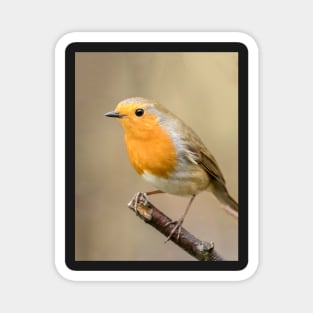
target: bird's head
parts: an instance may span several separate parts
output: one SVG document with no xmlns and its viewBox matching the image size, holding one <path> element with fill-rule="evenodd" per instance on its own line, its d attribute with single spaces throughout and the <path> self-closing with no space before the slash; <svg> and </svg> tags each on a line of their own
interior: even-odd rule
<svg viewBox="0 0 313 313">
<path fill-rule="evenodd" d="M 118 103 L 114 111 L 106 113 L 105 116 L 118 118 L 123 127 L 126 134 L 129 135 L 135 135 L 136 137 L 140 137 L 144 136 L 148 132 L 152 132 L 158 126 L 160 126 L 160 121 L 164 115 L 167 111 L 163 106 L 158 103 L 154 101 L 143 98 L 138 97 L 134 97 L 122 101 Z"/>
</svg>

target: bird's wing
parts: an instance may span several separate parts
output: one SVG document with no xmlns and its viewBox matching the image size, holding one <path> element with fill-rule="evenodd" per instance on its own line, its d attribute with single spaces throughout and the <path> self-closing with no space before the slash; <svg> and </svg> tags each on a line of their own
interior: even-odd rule
<svg viewBox="0 0 313 313">
<path fill-rule="evenodd" d="M 208 174 L 216 179 L 216 180 L 225 184 L 225 180 L 221 171 L 219 168 L 217 163 L 214 157 L 207 151 L 200 151 L 201 158 L 199 164 L 205 169 Z"/>
<path fill-rule="evenodd" d="M 179 123 L 178 127 L 181 131 L 180 133 L 182 142 L 184 142 L 184 152 L 187 152 L 187 157 L 193 164 L 198 164 L 205 170 L 209 177 L 225 186 L 225 180 L 221 171 L 214 157 L 205 146 L 199 137 L 190 127 L 186 125 L 180 120 L 176 119 Z"/>
<path fill-rule="evenodd" d="M 205 148 L 206 149 L 201 149 L 201 147 L 190 145 L 187 146 L 189 160 L 193 162 L 194 163 L 199 164 L 207 173 L 211 178 L 213 178 L 219 182 L 223 184 L 225 184 L 225 180 L 221 171 L 215 159 L 211 153 Z"/>
</svg>

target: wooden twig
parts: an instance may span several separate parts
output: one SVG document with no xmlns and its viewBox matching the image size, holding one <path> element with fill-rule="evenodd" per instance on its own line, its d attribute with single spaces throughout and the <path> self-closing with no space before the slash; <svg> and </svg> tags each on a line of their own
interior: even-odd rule
<svg viewBox="0 0 313 313">
<path fill-rule="evenodd" d="M 148 201 L 140 200 L 138 203 L 138 199 L 144 199 L 144 193 L 137 193 L 131 201 L 129 202 L 128 207 L 136 213 L 136 215 L 167 237 L 168 237 L 172 230 L 176 226 L 173 224 L 169 224 L 172 220 Z M 182 227 L 179 238 L 177 238 L 177 230 L 173 235 L 170 240 L 174 242 L 177 245 L 199 261 L 220 261 L 224 260 L 214 251 L 214 242 L 208 242 L 202 241 L 197 238 Z"/>
</svg>

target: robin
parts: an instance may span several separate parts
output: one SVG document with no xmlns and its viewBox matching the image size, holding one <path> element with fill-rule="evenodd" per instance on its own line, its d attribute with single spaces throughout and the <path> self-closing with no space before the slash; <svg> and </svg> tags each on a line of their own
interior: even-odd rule
<svg viewBox="0 0 313 313">
<path fill-rule="evenodd" d="M 177 221 L 171 222 L 176 224 L 166 241 L 168 241 L 177 229 L 177 238 L 179 238 L 181 227 L 189 209 L 196 195 L 202 191 L 211 191 L 222 204 L 225 209 L 234 216 L 238 218 L 238 204 L 228 193 L 223 175 L 215 159 L 195 132 L 180 119 L 158 102 L 139 97 L 135 97 L 120 101 L 113 112 L 107 112 L 104 116 L 118 118 L 125 132 L 125 141 L 130 161 L 138 174 L 157 188 L 157 190 L 145 193 L 138 193 L 139 196 L 144 195 L 143 200 L 147 201 L 147 196 L 160 193 L 166 193 L 191 197 L 183 215 Z M 143 199 L 137 199 L 136 203 Z"/>
</svg>

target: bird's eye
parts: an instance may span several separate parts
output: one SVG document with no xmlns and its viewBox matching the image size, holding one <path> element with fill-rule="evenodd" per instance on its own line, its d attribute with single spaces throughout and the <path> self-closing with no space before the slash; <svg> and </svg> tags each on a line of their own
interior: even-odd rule
<svg viewBox="0 0 313 313">
<path fill-rule="evenodd" d="M 137 108 L 135 112 L 136 116 L 138 116 L 139 117 L 143 115 L 144 114 L 144 110 L 140 108 L 138 110 Z"/>
</svg>

